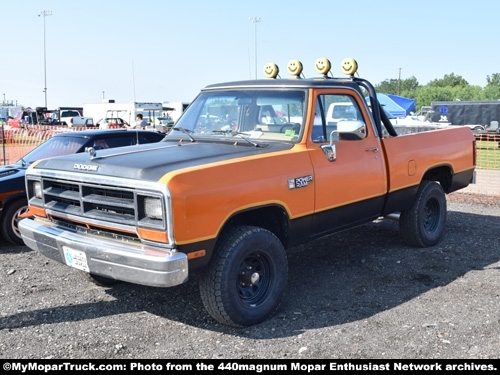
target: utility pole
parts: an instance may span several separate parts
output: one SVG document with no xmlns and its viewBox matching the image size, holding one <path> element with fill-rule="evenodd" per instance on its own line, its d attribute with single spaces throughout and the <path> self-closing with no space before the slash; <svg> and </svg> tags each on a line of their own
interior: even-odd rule
<svg viewBox="0 0 500 375">
<path fill-rule="evenodd" d="M 259 23 L 261 22 L 261 18 L 259 17 L 252 17 L 254 18 L 249 18 L 252 23 L 254 23 L 255 27 L 254 36 L 254 42 L 255 54 L 254 52 L 255 58 L 255 79 L 257 79 L 257 23 Z"/>
<path fill-rule="evenodd" d="M 133 92 L 134 104 L 136 101 L 136 97 L 135 80 L 135 75 L 134 62 L 132 59 L 132 70 L 133 86 Z"/>
<path fill-rule="evenodd" d="M 401 75 L 401 68 L 399 68 L 399 72 L 398 85 L 398 96 L 400 96 L 400 91 Z"/>
<path fill-rule="evenodd" d="M 46 33 L 45 22 L 45 18 L 52 15 L 52 11 L 48 11 L 44 10 L 37 16 L 42 17 L 43 17 L 43 39 L 44 59 L 44 84 L 45 104 L 46 109 L 47 107 L 47 83 L 46 62 Z"/>
</svg>

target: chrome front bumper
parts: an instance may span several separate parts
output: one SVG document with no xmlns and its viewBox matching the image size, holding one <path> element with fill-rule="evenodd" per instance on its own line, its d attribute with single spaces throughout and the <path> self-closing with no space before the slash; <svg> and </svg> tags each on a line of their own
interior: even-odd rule
<svg viewBox="0 0 500 375">
<path fill-rule="evenodd" d="M 24 219 L 19 222 L 19 227 L 23 240 L 27 246 L 52 259 L 71 266 L 70 262 L 66 260 L 65 251 L 82 252 L 88 267 L 87 272 L 109 278 L 143 285 L 159 287 L 169 287 L 178 285 L 188 281 L 188 262 L 186 254 L 147 245 L 104 238 L 83 233 L 74 232 L 59 227 L 50 221 L 40 223 L 31 219 Z"/>
</svg>

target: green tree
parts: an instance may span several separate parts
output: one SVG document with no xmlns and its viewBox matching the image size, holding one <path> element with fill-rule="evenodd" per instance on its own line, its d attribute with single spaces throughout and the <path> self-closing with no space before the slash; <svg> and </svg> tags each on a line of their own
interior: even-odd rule
<svg viewBox="0 0 500 375">
<path fill-rule="evenodd" d="M 500 86 L 487 85 L 483 90 L 483 96 L 485 100 L 500 100 Z"/>
<path fill-rule="evenodd" d="M 489 74 L 486 78 L 487 83 L 484 89 L 483 90 L 483 95 L 485 99 L 490 100 L 500 100 L 500 73 L 494 73 L 490 76 Z"/>
<path fill-rule="evenodd" d="M 398 91 L 398 80 L 396 79 L 388 79 L 375 86 L 375 90 L 376 88 L 377 92 L 384 93 L 393 94 L 397 95 Z"/>
<path fill-rule="evenodd" d="M 428 85 L 420 87 L 414 91 L 414 95 L 412 98 L 416 100 L 416 110 L 420 109 L 423 105 L 427 106 L 429 105 L 434 101 L 448 101 L 456 99 L 454 92 L 453 87 L 435 87 Z"/>
<path fill-rule="evenodd" d="M 411 92 L 417 89 L 420 85 L 417 79 L 413 76 L 411 77 L 401 81 L 401 94 L 402 96 L 403 92 Z"/>
<path fill-rule="evenodd" d="M 388 79 L 377 85 L 375 85 L 377 92 L 386 93 L 396 95 L 406 96 L 403 93 L 413 92 L 419 85 L 417 79 L 413 76 L 404 80 L 394 79 Z"/>
<path fill-rule="evenodd" d="M 462 86 L 454 87 L 453 89 L 455 98 L 454 100 L 458 99 L 464 101 L 469 101 L 484 100 L 483 91 L 483 89 L 479 86 L 473 86 L 470 85 L 466 86 Z"/>
<path fill-rule="evenodd" d="M 422 87 L 414 76 L 404 80 L 392 79 L 388 79 L 374 86 L 378 92 L 398 95 L 399 89 L 399 95 L 416 100 L 416 110 L 418 110 L 423 106 L 428 106 L 434 101 L 452 101 L 457 100 L 468 101 L 491 100 L 500 100 L 500 73 L 496 73 L 486 76 L 487 83 L 485 87 L 471 85 L 461 76 L 452 73 L 444 75 L 442 79 L 435 79 Z"/>
<path fill-rule="evenodd" d="M 460 76 L 453 73 L 449 74 L 447 74 L 441 79 L 436 79 L 430 82 L 428 85 L 434 87 L 455 87 L 460 86 L 458 87 L 468 86 L 469 84 L 464 78 Z"/>
<path fill-rule="evenodd" d="M 490 77 L 489 74 L 486 78 L 487 82 L 487 84 L 485 88 L 492 86 L 494 87 L 496 86 L 500 86 L 500 73 L 493 73 Z"/>
</svg>

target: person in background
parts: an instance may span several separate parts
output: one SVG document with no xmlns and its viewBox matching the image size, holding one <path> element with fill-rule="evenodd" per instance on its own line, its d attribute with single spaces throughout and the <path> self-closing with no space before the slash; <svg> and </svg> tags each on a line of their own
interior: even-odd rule
<svg viewBox="0 0 500 375">
<path fill-rule="evenodd" d="M 145 129 L 148 125 L 147 121 L 143 119 L 143 116 L 140 112 L 136 117 L 136 123 L 135 128 L 138 129 L 140 128 Z"/>
<path fill-rule="evenodd" d="M 261 120 L 262 123 L 266 124 L 270 124 L 275 123 L 275 122 L 272 117 L 270 111 L 266 111 L 265 110 L 264 115 Z"/>
</svg>

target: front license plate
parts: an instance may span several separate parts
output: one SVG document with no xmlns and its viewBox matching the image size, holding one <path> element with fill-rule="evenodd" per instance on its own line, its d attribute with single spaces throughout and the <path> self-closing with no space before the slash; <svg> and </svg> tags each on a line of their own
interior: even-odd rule
<svg viewBox="0 0 500 375">
<path fill-rule="evenodd" d="M 71 249 L 63 245 L 63 250 L 66 264 L 71 267 L 76 268 L 89 273 L 90 271 L 88 266 L 86 254 L 82 251 Z"/>
</svg>

